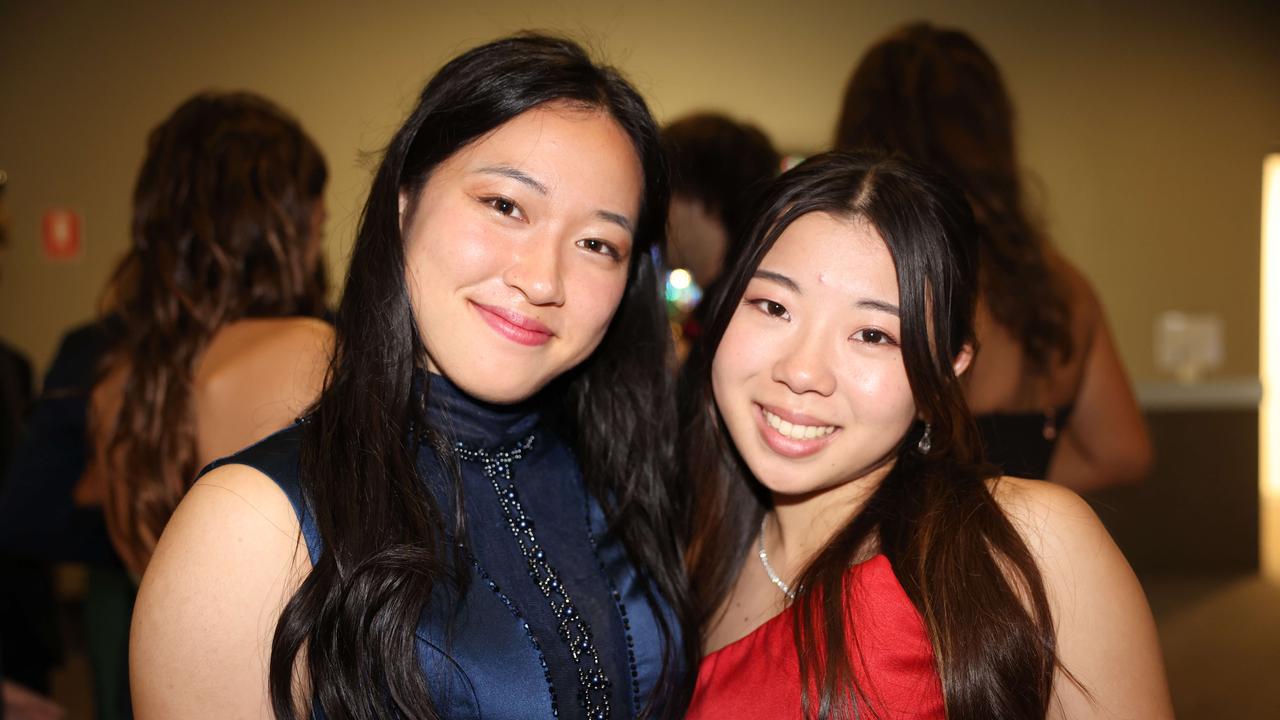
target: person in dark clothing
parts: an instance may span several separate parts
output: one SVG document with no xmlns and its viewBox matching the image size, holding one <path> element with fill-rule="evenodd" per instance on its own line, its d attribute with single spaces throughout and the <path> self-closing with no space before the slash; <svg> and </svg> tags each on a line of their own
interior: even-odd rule
<svg viewBox="0 0 1280 720">
<path fill-rule="evenodd" d="M 12 554 L 0 547 L 0 719 L 7 716 L 21 718 L 56 718 L 61 716 L 61 709 L 38 694 L 48 694 L 51 669 L 62 659 L 54 609 L 51 564 L 44 560 Z M 0 483 L 22 436 L 24 423 L 33 393 L 31 364 L 24 354 L 0 341 Z M 3 203 L 6 175 L 0 170 L 0 253 L 7 247 L 7 226 Z M 0 485 L 0 493 L 4 493 L 5 485 Z"/>
<path fill-rule="evenodd" d="M 77 326 L 64 335 L 42 385 L 42 391 L 31 404 L 20 441 L 13 444 L 0 487 L 0 554 L 20 564 L 48 569 L 56 562 L 79 562 L 87 565 L 87 594 L 84 605 L 85 640 L 93 674 L 97 718 L 125 718 L 129 716 L 125 654 L 133 587 L 107 536 L 101 508 L 75 505 L 72 491 L 84 471 L 87 454 L 87 398 L 100 361 L 115 324 L 114 317 Z M 24 628 L 35 625 L 61 658 L 54 613 L 55 603 L 51 584 L 45 582 L 41 598 L 20 611 L 5 614 Z M 47 682 L 30 686 L 47 692 Z"/>
<path fill-rule="evenodd" d="M 24 415 L 32 393 L 32 370 L 30 364 L 23 355 L 3 342 L 0 342 L 0 466 L 6 466 L 12 456 L 13 447 L 18 439 Z"/>
<path fill-rule="evenodd" d="M 11 553 L 62 561 L 119 564 L 118 557 L 110 545 L 100 507 L 77 507 L 72 500 L 72 491 L 84 471 L 86 460 L 86 405 L 97 367 L 107 346 L 115 320 L 111 319 L 76 326 L 64 336 L 44 380 L 43 390 L 32 406 L 26 425 L 25 440 L 14 447 L 0 496 L 0 549 Z"/>
</svg>

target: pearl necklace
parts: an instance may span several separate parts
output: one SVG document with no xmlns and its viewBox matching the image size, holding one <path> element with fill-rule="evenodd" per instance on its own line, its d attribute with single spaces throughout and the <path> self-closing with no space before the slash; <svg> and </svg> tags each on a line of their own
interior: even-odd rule
<svg viewBox="0 0 1280 720">
<path fill-rule="evenodd" d="M 783 581 L 772 567 L 769 561 L 765 547 L 764 538 L 765 524 L 767 519 L 767 515 L 761 519 L 758 548 L 758 556 L 769 578 L 780 590 L 788 600 L 795 600 L 795 591 L 790 588 L 787 583 Z"/>
</svg>

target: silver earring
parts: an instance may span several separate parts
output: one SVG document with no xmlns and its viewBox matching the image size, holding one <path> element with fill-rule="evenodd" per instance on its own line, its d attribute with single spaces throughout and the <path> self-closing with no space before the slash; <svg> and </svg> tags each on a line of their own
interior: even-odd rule
<svg viewBox="0 0 1280 720">
<path fill-rule="evenodd" d="M 918 451 L 922 454 L 928 454 L 931 448 L 931 427 L 929 423 L 925 423 L 924 430 L 917 444 Z"/>
</svg>

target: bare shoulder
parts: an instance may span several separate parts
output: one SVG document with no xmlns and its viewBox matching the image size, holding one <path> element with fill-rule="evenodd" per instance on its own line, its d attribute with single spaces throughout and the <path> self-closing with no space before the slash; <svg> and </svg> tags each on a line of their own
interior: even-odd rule
<svg viewBox="0 0 1280 720">
<path fill-rule="evenodd" d="M 244 319 L 227 325 L 216 333 L 199 364 L 198 373 L 214 376 L 231 368 L 249 363 L 255 366 L 254 359 L 267 358 L 280 358 L 310 360 L 325 359 L 331 354 L 334 341 L 334 330 L 327 322 L 314 318 L 297 316 L 278 318 Z"/>
<path fill-rule="evenodd" d="M 334 343 L 333 328 L 319 319 L 296 317 L 239 321 L 219 331 L 195 369 L 193 400 L 201 461 L 206 462 L 227 455 L 289 425 L 315 401 L 323 387 Z"/>
<path fill-rule="evenodd" d="M 1067 488 L 1049 482 L 1006 476 L 988 480 L 988 486 L 997 502 L 1016 527 L 1033 553 L 1042 559 L 1050 559 L 1083 552 L 1097 552 L 1100 545 L 1115 548 L 1108 533 L 1092 509 L 1078 494 Z"/>
<path fill-rule="evenodd" d="M 319 318 L 295 317 L 261 319 L 240 321 L 231 327 L 239 331 L 240 352 L 260 357 L 289 358 L 294 360 L 293 366 L 303 361 L 313 363 L 326 361 L 332 352 L 335 334 L 331 325 Z M 286 367 L 292 363 L 283 363 Z"/>
<path fill-rule="evenodd" d="M 260 378 L 292 388 L 293 395 L 309 403 L 319 391 L 334 348 L 335 334 L 331 325 L 319 319 L 304 317 L 293 317 L 261 321 L 265 326 L 257 329 L 252 346 L 246 354 L 247 360 L 239 365 L 240 385 L 251 383 Z"/>
<path fill-rule="evenodd" d="M 291 503 L 275 483 L 258 471 L 243 465 L 226 465 L 207 474 L 191 488 L 166 527 L 142 581 L 135 607 L 130 642 L 130 671 L 135 715 L 140 718 L 183 717 L 271 717 L 266 681 L 271 643 L 278 615 L 311 567 Z"/>
<path fill-rule="evenodd" d="M 303 347 L 316 349 L 326 353 L 331 350 L 334 337 L 334 329 L 329 323 L 317 318 L 305 317 L 291 317 L 267 321 L 272 324 L 271 332 L 267 334 L 268 343 L 291 344 Z"/>
<path fill-rule="evenodd" d="M 283 491 L 272 479 L 252 467 L 234 463 L 219 467 L 202 476 L 192 487 L 173 518 L 177 520 L 185 505 L 194 522 L 216 512 L 227 516 L 215 520 L 219 522 L 243 524 L 257 533 L 268 534 L 274 529 L 280 538 L 292 545 L 300 536 L 299 524 L 292 505 Z M 265 527 L 259 525 L 259 521 L 267 523 Z"/>
<path fill-rule="evenodd" d="M 1050 270 L 1069 291 L 1089 296 L 1095 295 L 1092 285 L 1085 275 L 1072 261 L 1055 249 L 1046 254 L 1047 264 Z"/>
<path fill-rule="evenodd" d="M 1097 292 L 1092 283 L 1076 265 L 1056 251 L 1050 254 L 1048 262 L 1051 271 L 1066 292 L 1073 320 L 1073 325 L 1087 336 L 1100 316 L 1101 305 Z"/>
<path fill-rule="evenodd" d="M 248 388 L 256 388 L 270 397 L 281 392 L 281 387 L 292 393 L 298 388 L 317 386 L 327 368 L 334 344 L 334 328 L 321 320 L 303 317 L 241 320 L 219 330 L 194 368 L 197 396 L 214 400 L 220 395 L 233 396 L 235 403 L 243 403 L 242 398 L 261 394 L 244 392 Z"/>
<path fill-rule="evenodd" d="M 1055 682 L 1050 718 L 1172 718 L 1172 710 L 1154 621 L 1139 582 L 1096 514 L 1076 492 L 1048 482 L 1004 477 L 988 481 L 993 495 L 1020 534 L 1035 559 L 1048 598 L 1056 631 L 1059 672 Z"/>
</svg>

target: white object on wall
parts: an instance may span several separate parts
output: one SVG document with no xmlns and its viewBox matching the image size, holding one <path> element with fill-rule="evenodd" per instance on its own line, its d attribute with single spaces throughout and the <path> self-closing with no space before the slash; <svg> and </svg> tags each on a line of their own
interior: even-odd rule
<svg viewBox="0 0 1280 720">
<path fill-rule="evenodd" d="M 1172 374 L 1179 382 L 1192 383 L 1199 381 L 1207 372 L 1221 367 L 1225 359 L 1223 323 L 1219 315 L 1208 313 L 1189 313 L 1177 311 L 1166 311 L 1157 318 L 1155 332 L 1156 363 L 1159 368 Z"/>
</svg>

